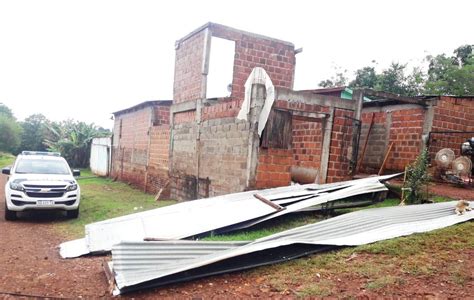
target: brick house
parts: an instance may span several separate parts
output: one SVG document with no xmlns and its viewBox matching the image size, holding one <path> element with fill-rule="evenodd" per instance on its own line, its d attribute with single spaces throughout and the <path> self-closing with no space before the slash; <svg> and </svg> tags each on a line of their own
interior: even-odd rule
<svg viewBox="0 0 474 300">
<path fill-rule="evenodd" d="M 170 165 L 171 197 L 177 199 L 192 199 L 258 188 L 265 188 L 290 184 L 292 166 L 316 170 L 320 182 L 331 182 L 349 178 L 350 157 L 355 145 L 352 138 L 355 117 L 360 116 L 361 101 L 347 101 L 338 97 L 314 94 L 308 91 L 293 91 L 296 51 L 291 43 L 209 22 L 176 42 L 176 55 L 173 104 L 171 108 L 170 127 Z M 229 95 L 212 99 L 206 96 L 210 77 L 209 66 L 213 64 L 212 49 L 215 37 L 233 42 L 232 72 Z M 236 118 L 241 109 L 245 94 L 245 82 L 255 67 L 262 67 L 267 73 L 274 84 L 275 100 L 264 132 L 261 137 L 256 134 L 257 119 L 266 100 L 265 88 L 258 84 L 253 86 L 248 120 L 240 120 Z"/>
<path fill-rule="evenodd" d="M 159 101 L 147 101 L 126 109 L 121 110 L 113 113 L 114 117 L 114 122 L 112 148 L 112 160 L 111 177 L 123 181 L 128 182 L 143 189 L 145 192 L 155 193 L 161 188 L 166 187 L 168 178 L 169 134 L 169 114 L 172 101 L 166 100 Z"/>
<path fill-rule="evenodd" d="M 171 199 L 186 200 L 248 190 L 286 185 L 300 173 L 313 174 L 311 179 L 321 183 L 348 180 L 355 174 L 357 164 L 362 158 L 361 170 L 368 173 L 379 169 L 389 145 L 393 142 L 386 169 L 399 171 L 416 158 L 427 140 L 436 140 L 431 132 L 446 131 L 473 131 L 473 98 L 439 97 L 412 98 L 368 90 L 346 90 L 348 89 L 293 91 L 296 51 L 292 43 L 235 29 L 215 23 L 207 23 L 176 42 L 173 101 L 149 101 L 115 113 L 112 172 L 113 177 L 136 184 L 149 192 L 156 192 L 169 184 Z M 254 68 L 262 68 L 271 80 L 271 85 L 258 78 L 245 85 Z M 275 96 L 261 136 L 258 128 L 267 103 L 272 99 L 271 95 Z M 225 62 L 219 61 L 219 45 L 230 51 Z M 237 118 L 245 107 L 249 108 L 245 119 Z M 457 149 L 460 143 L 448 139 L 448 145 Z M 228 65 L 223 73 L 212 68 Z M 367 96 L 376 100 L 363 103 Z M 372 132 L 367 139 L 368 127 Z M 463 133 L 457 139 L 465 139 Z M 366 147 L 363 159 L 361 154 Z"/>
</svg>

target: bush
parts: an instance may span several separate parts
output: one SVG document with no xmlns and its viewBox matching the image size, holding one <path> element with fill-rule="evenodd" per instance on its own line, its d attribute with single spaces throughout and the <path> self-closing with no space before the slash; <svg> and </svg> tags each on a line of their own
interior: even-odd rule
<svg viewBox="0 0 474 300">
<path fill-rule="evenodd" d="M 413 163 L 407 166 L 406 171 L 406 179 L 404 183 L 404 187 L 406 192 L 405 197 L 406 201 L 410 204 L 417 204 L 422 203 L 426 195 L 423 191 L 423 187 L 427 185 L 431 178 L 428 172 L 428 168 L 429 154 L 426 148 L 416 159 Z"/>
</svg>

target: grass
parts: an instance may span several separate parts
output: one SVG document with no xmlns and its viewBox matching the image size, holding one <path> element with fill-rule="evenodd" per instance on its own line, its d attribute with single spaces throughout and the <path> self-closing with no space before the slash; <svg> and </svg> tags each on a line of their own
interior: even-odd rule
<svg viewBox="0 0 474 300">
<path fill-rule="evenodd" d="M 0 168 L 2 168 L 13 164 L 15 160 L 16 157 L 10 153 L 0 152 Z"/>
<path fill-rule="evenodd" d="M 107 178 L 96 177 L 88 170 L 81 170 L 81 175 L 77 180 L 81 188 L 81 201 L 79 218 L 60 222 L 57 227 L 62 234 L 69 238 L 76 238 L 84 236 L 84 225 L 94 222 L 151 209 L 160 207 L 176 203 L 176 201 L 165 200 L 155 201 L 153 195 L 146 194 L 122 182 L 115 182 L 111 179 Z"/>
<path fill-rule="evenodd" d="M 306 213 L 304 214 L 289 214 L 257 225 L 245 230 L 235 231 L 230 233 L 218 235 L 213 235 L 203 238 L 203 240 L 216 241 L 248 241 L 260 238 L 279 232 L 289 229 L 313 223 L 325 219 L 320 215 L 312 213 Z"/>
</svg>

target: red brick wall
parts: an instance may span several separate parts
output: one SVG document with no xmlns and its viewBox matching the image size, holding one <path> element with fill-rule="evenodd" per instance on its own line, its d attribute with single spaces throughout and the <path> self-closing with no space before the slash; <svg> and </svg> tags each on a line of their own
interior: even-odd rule
<svg viewBox="0 0 474 300">
<path fill-rule="evenodd" d="M 421 108 L 416 109 L 400 110 L 392 112 L 392 122 L 390 130 L 390 142 L 394 143 L 388 158 L 385 169 L 403 171 L 406 165 L 414 161 L 421 151 L 421 141 L 425 116 L 425 110 Z"/>
<path fill-rule="evenodd" d="M 205 36 L 204 31 L 201 31 L 185 40 L 180 42 L 179 47 L 176 51 L 175 56 L 174 90 L 173 97 L 173 102 L 176 103 L 199 99 L 201 96 L 201 89 L 203 77 L 202 76 L 202 65 L 204 46 L 204 42 Z"/>
<path fill-rule="evenodd" d="M 294 165 L 317 169 L 321 169 L 321 161 L 323 134 L 322 129 L 322 121 L 303 119 L 300 117 L 293 117 L 293 128 L 292 132 L 293 138 L 291 149 L 260 149 L 257 171 L 257 188 L 265 188 L 286 185 L 290 184 L 290 167 Z M 336 108 L 334 117 L 333 130 L 331 134 L 330 153 L 328 165 L 328 182 L 334 182 L 349 179 L 348 173 L 349 169 L 349 156 L 352 134 L 352 121 L 344 116 L 352 117 L 354 112 Z M 329 113 L 329 107 L 278 100 L 275 105 L 278 108 L 317 113 Z"/>
<path fill-rule="evenodd" d="M 374 173 L 378 172 L 382 164 L 389 146 L 393 141 L 393 145 L 387 159 L 385 166 L 385 170 L 396 171 L 403 171 L 406 165 L 414 161 L 421 151 L 423 127 L 426 113 L 426 110 L 420 106 L 406 105 L 393 105 L 381 111 L 376 111 L 368 109 L 362 113 L 362 126 L 361 137 L 359 145 L 359 158 L 361 157 L 369 125 L 374 111 L 374 124 L 372 128 L 360 172 Z"/>
<path fill-rule="evenodd" d="M 322 145 L 322 139 L 323 135 L 321 122 L 300 120 L 293 118 L 293 128 L 292 132 L 293 136 L 292 145 L 293 149 L 292 150 L 293 165 L 316 169 L 320 169 Z"/>
<path fill-rule="evenodd" d="M 240 108 L 244 98 L 245 89 L 244 85 L 252 70 L 256 67 L 264 68 L 272 80 L 273 84 L 277 87 L 292 88 L 294 79 L 295 59 L 294 46 L 288 43 L 279 41 L 269 38 L 262 37 L 216 24 L 211 24 L 210 29 L 213 36 L 235 41 L 235 53 L 231 96 L 226 99 L 219 99 L 218 103 L 203 109 L 203 120 L 236 116 Z M 174 103 L 199 99 L 201 95 L 202 73 L 202 63 L 204 47 L 204 29 L 189 38 L 181 42 L 179 47 L 176 51 L 174 94 Z"/>
<path fill-rule="evenodd" d="M 118 130 L 120 132 L 114 132 L 114 136 L 116 140 L 120 142 L 121 147 L 129 148 L 133 148 L 137 149 L 146 150 L 148 146 L 148 129 L 150 121 L 150 107 L 147 107 L 140 110 L 131 112 L 117 116 L 115 119 L 115 123 L 118 124 L 122 123 L 122 131 Z M 113 127 L 119 127 L 119 125 Z"/>
<path fill-rule="evenodd" d="M 434 118 L 432 127 L 432 131 L 474 131 L 474 98 L 458 98 L 442 96 L 434 110 Z M 432 157 L 440 150 L 443 148 L 450 148 L 455 152 L 456 156 L 460 156 L 460 145 L 474 135 L 473 133 L 448 134 L 436 133 L 431 134 L 430 149 L 430 153 Z"/>
<path fill-rule="evenodd" d="M 327 183 L 346 180 L 350 179 L 349 172 L 349 165 L 351 152 L 352 126 L 352 120 L 344 116 L 353 117 L 353 111 L 350 111 L 342 109 L 335 109 L 333 122 L 333 126 L 331 134 L 330 151 L 328 164 L 327 179 Z"/>
<path fill-rule="evenodd" d="M 290 182 L 290 168 L 292 164 L 292 149 L 260 149 L 259 153 L 256 180 L 256 188 L 258 189 L 275 187 L 288 185 Z"/>
<path fill-rule="evenodd" d="M 153 124 L 154 126 L 165 125 L 169 125 L 170 123 L 170 107 L 168 106 L 156 106 L 154 110 L 154 115 Z"/>
<path fill-rule="evenodd" d="M 237 30 L 228 29 L 228 27 L 216 25 L 212 27 L 212 34 L 217 37 L 235 41 L 236 42 L 233 79 L 232 86 L 232 98 L 242 101 L 244 97 L 245 89 L 244 84 L 251 72 L 256 67 L 263 67 L 269 75 L 275 87 L 292 88 L 294 75 L 295 61 L 295 57 L 294 46 L 286 43 L 260 37 Z"/>
<path fill-rule="evenodd" d="M 194 111 L 188 111 L 176 113 L 174 115 L 174 124 L 180 124 L 191 123 L 195 121 L 196 117 L 196 111 L 192 110 Z"/>
<path fill-rule="evenodd" d="M 159 126 L 153 126 L 150 131 L 151 133 L 150 145 L 149 154 L 149 166 L 152 166 L 156 168 L 164 169 L 168 170 L 169 143 L 170 134 L 169 125 L 163 125 Z"/>
<path fill-rule="evenodd" d="M 149 160 L 147 169 L 146 190 L 151 193 L 157 193 L 160 188 L 166 188 L 161 194 L 162 198 L 167 198 L 170 196 L 168 187 L 169 183 L 168 173 L 170 130 L 168 125 L 160 125 L 158 126 L 153 126 L 150 130 L 151 137 L 150 137 Z M 160 118 L 158 123 L 169 123 L 169 111 L 168 114 L 162 114 L 167 117 L 166 119 Z M 155 112 L 155 114 L 160 111 L 162 112 L 167 110 L 160 107 Z"/>
<path fill-rule="evenodd" d="M 125 182 L 131 183 L 151 193 L 156 193 L 160 188 L 165 186 L 168 179 L 169 132 L 169 106 L 149 106 L 138 110 L 125 113 L 115 116 L 114 133 L 114 142 L 112 160 L 112 171 L 111 176 Z M 150 121 L 157 126 L 150 126 Z M 163 196 L 167 196 L 166 190 Z"/>
<path fill-rule="evenodd" d="M 207 120 L 221 118 L 232 117 L 236 116 L 240 110 L 241 105 L 241 101 L 230 98 L 224 98 L 222 99 L 218 99 L 219 103 L 209 106 L 203 107 L 202 118 L 203 120 Z"/>
</svg>

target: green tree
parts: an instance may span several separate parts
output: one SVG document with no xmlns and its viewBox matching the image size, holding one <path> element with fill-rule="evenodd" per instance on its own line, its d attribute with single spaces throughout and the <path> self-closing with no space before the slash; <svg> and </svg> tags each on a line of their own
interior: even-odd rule
<svg viewBox="0 0 474 300">
<path fill-rule="evenodd" d="M 50 151 L 60 152 L 62 154 L 72 167 L 87 167 L 89 163 L 90 152 L 92 139 L 96 137 L 101 137 L 109 135 L 109 132 L 100 130 L 93 124 L 88 124 L 81 122 L 70 120 L 59 122 L 52 122 L 47 126 L 48 130 L 47 136 L 45 143 Z"/>
<path fill-rule="evenodd" d="M 21 138 L 21 142 L 20 149 L 22 150 L 41 151 L 45 151 L 48 149 L 44 143 L 46 136 L 47 129 L 45 124 L 50 123 L 45 116 L 41 114 L 33 114 L 25 119 L 21 124 L 23 131 Z"/>
<path fill-rule="evenodd" d="M 368 66 L 357 70 L 355 73 L 355 79 L 351 81 L 352 82 L 348 85 L 351 87 L 366 88 L 372 88 L 372 89 L 376 87 L 378 81 L 378 77 L 377 75 L 374 67 L 370 67 Z"/>
<path fill-rule="evenodd" d="M 463 45 L 454 50 L 454 51 L 456 63 L 461 67 L 464 65 L 469 64 L 469 59 L 472 58 L 473 54 L 473 49 L 474 45 Z"/>
<path fill-rule="evenodd" d="M 8 117 L 14 119 L 14 116 L 10 108 L 5 105 L 2 103 L 0 103 L 0 115 L 3 115 Z"/>
<path fill-rule="evenodd" d="M 347 70 L 342 70 L 342 68 L 338 66 L 335 66 L 335 75 L 328 79 L 322 81 L 318 84 L 319 86 L 324 88 L 337 87 L 345 86 L 346 85 L 348 81 L 347 74 Z"/>
<path fill-rule="evenodd" d="M 385 69 L 378 77 L 377 84 L 375 88 L 382 91 L 389 92 L 402 95 L 407 95 L 406 79 L 405 74 L 406 65 L 394 62 L 392 62 L 389 68 Z"/>
<path fill-rule="evenodd" d="M 434 56 L 428 56 L 429 65 L 427 73 L 428 77 L 425 84 L 425 92 L 430 94 L 439 95 L 455 95 L 457 96 L 470 95 L 474 94 L 474 59 L 472 45 L 465 45 L 457 48 L 454 52 L 455 56 L 449 57 L 444 54 Z"/>
<path fill-rule="evenodd" d="M 16 154 L 20 143 L 21 137 L 21 126 L 17 122 L 13 115 L 12 110 L 5 105 L 0 103 L 0 151 L 12 153 Z"/>
</svg>

